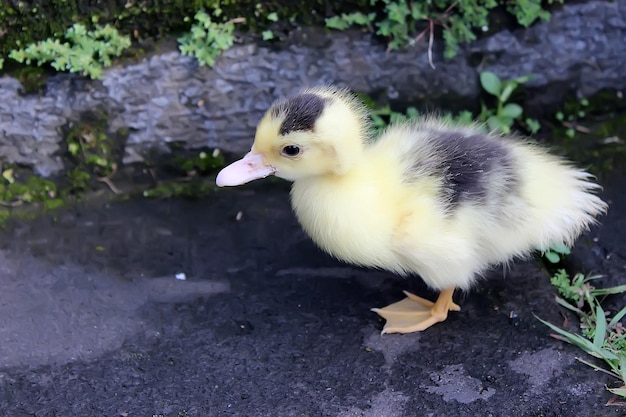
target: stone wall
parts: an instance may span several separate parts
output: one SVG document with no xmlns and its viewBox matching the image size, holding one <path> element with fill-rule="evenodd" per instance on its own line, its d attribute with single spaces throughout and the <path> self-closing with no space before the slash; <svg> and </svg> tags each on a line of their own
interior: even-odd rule
<svg viewBox="0 0 626 417">
<path fill-rule="evenodd" d="M 452 105 L 456 108 L 475 105 L 480 92 L 478 72 L 489 69 L 505 79 L 533 73 L 537 76 L 527 84 L 529 92 L 526 108 L 555 105 L 567 94 L 588 96 L 604 88 L 624 89 L 626 81 L 626 0 L 611 2 L 593 1 L 582 4 L 566 5 L 553 13 L 551 21 L 537 24 L 530 28 L 501 31 L 462 48 L 454 59 L 446 60 L 442 57 L 443 45 L 437 41 L 434 46 L 434 70 L 429 65 L 425 40 L 406 50 L 387 53 L 385 44 L 361 32 L 328 32 L 322 29 L 307 28 L 294 32 L 288 41 L 278 46 L 266 44 L 246 44 L 235 46 L 219 58 L 214 68 L 199 68 L 193 59 L 180 56 L 177 50 L 145 58 L 141 62 L 107 69 L 102 80 L 93 81 L 69 74 L 59 74 L 52 77 L 41 94 L 22 95 L 19 81 L 6 76 L 0 79 L 0 155 L 7 161 L 33 165 L 37 173 L 47 176 L 62 170 L 63 165 L 59 155 L 62 141 L 61 128 L 87 111 L 95 110 L 109 114 L 109 131 L 128 130 L 124 162 L 139 162 L 147 149 L 164 147 L 167 142 L 181 142 L 191 148 L 210 146 L 237 153 L 248 151 L 256 123 L 274 99 L 302 86 L 329 83 L 345 85 L 383 101 L 413 103 L 433 108 Z"/>
</svg>

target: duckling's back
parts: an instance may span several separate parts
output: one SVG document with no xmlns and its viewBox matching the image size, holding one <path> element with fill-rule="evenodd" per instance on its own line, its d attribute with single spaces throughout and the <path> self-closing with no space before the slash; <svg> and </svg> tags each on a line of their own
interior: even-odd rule
<svg viewBox="0 0 626 417">
<path fill-rule="evenodd" d="M 456 242 L 466 246 L 464 257 L 478 261 L 469 268 L 479 272 L 490 264 L 505 262 L 515 256 L 523 256 L 535 249 L 547 249 L 551 244 L 560 243 L 572 244 L 576 237 L 595 222 L 595 217 L 606 211 L 607 205 L 593 193 L 600 186 L 590 181 L 591 176 L 541 149 L 520 139 L 486 134 L 473 127 L 461 127 L 449 125 L 431 119 L 392 128 L 382 135 L 369 149 L 371 153 L 385 155 L 400 162 L 403 184 L 407 191 L 420 196 L 424 187 L 433 188 L 440 219 L 430 219 L 431 228 L 416 219 L 403 225 L 404 245 L 411 247 L 411 238 Z M 424 248 L 417 243 L 409 249 L 418 252 Z M 455 249 L 450 248 L 450 257 L 454 257 Z M 419 261 L 413 269 L 420 269 Z"/>
</svg>

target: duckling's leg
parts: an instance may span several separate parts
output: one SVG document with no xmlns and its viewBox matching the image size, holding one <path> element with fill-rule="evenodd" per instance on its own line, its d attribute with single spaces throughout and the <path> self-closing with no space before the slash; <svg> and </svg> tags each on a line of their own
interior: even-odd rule
<svg viewBox="0 0 626 417">
<path fill-rule="evenodd" d="M 386 323 L 381 334 L 390 333 L 409 333 L 418 331 L 422 331 L 439 322 L 446 320 L 449 311 L 460 311 L 460 307 L 452 301 L 452 296 L 455 288 L 442 290 L 435 303 L 405 291 L 406 298 L 381 309 L 375 308 L 371 310 L 386 319 Z"/>
</svg>

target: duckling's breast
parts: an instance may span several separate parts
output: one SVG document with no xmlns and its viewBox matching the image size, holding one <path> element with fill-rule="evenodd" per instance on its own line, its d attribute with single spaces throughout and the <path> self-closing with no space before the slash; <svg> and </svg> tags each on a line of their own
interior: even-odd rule
<svg viewBox="0 0 626 417">
<path fill-rule="evenodd" d="M 358 265 L 381 268 L 401 273 L 406 272 L 393 249 L 393 234 L 399 219 L 403 216 L 391 191 L 382 186 L 381 181 L 359 175 L 353 175 L 346 177 L 332 177 L 301 180 L 294 183 L 291 194 L 293 209 L 304 230 L 316 243 L 321 248 L 338 259 Z"/>
</svg>

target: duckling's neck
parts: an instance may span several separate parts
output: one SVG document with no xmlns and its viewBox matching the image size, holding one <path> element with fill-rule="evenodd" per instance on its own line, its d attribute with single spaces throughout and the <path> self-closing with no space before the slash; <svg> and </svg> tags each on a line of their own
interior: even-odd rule
<svg viewBox="0 0 626 417">
<path fill-rule="evenodd" d="M 314 176 L 303 179 L 307 185 L 312 185 L 316 183 L 320 185 L 327 184 L 331 185 L 333 187 L 340 187 L 344 184 L 352 183 L 357 180 L 368 180 L 367 176 L 368 172 L 367 167 L 368 165 L 365 159 L 365 154 L 362 149 L 353 149 L 353 151 L 350 155 L 343 158 L 333 171 L 318 176 Z"/>
<path fill-rule="evenodd" d="M 367 165 L 366 159 L 359 159 L 343 174 L 332 173 L 300 179 L 294 182 L 291 193 L 292 206 L 300 223 L 309 236 L 324 250 L 342 260 L 361 265 L 375 265 L 393 270 L 397 264 L 385 248 L 394 227 L 394 218 L 379 215 L 395 206 L 394 200 L 389 194 L 388 180 L 376 176 L 378 169 Z"/>
</svg>

